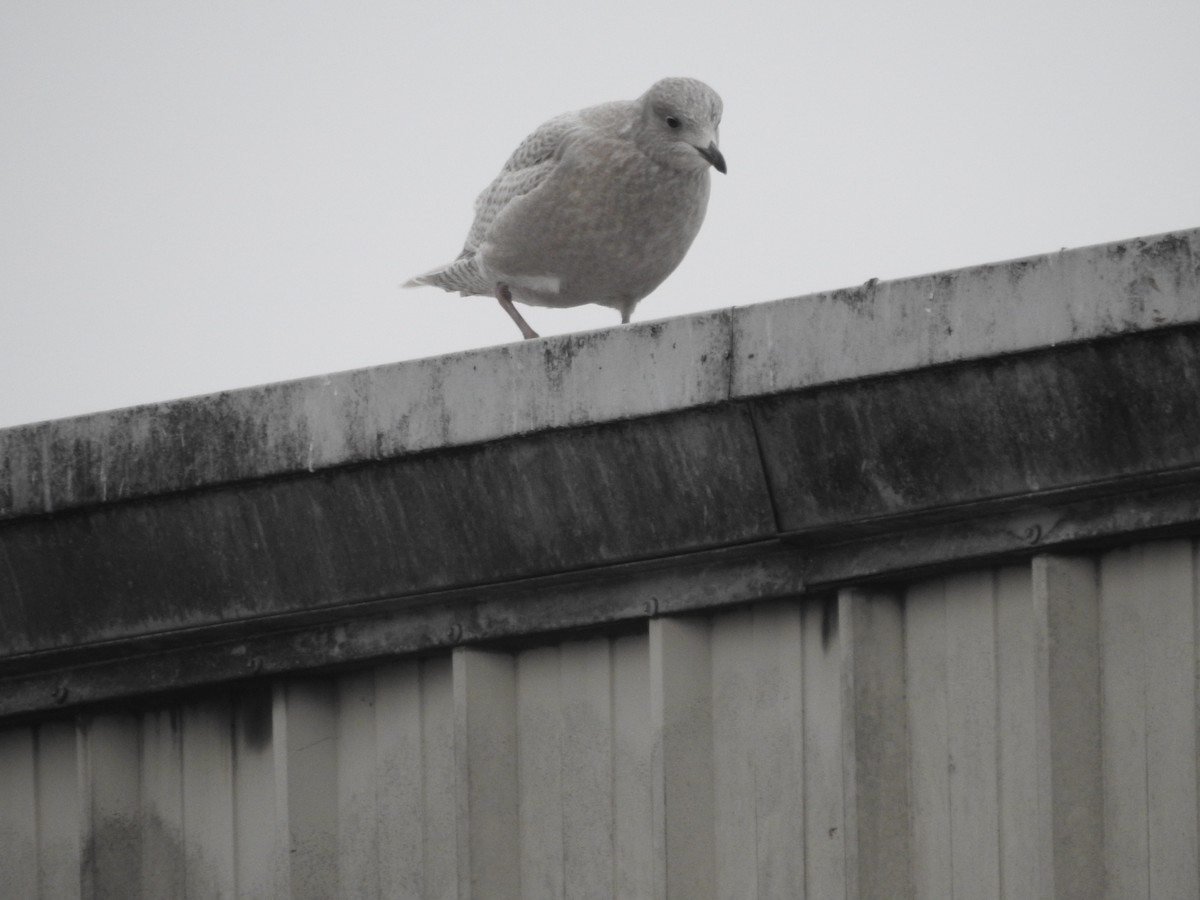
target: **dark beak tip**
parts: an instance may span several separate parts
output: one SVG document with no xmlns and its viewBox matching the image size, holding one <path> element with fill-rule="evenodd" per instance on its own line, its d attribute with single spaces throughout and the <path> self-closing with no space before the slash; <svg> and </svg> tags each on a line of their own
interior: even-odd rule
<svg viewBox="0 0 1200 900">
<path fill-rule="evenodd" d="M 723 174 L 727 174 L 727 165 L 724 157 L 714 143 L 705 148 L 700 149 L 701 155 L 719 172 Z"/>
</svg>

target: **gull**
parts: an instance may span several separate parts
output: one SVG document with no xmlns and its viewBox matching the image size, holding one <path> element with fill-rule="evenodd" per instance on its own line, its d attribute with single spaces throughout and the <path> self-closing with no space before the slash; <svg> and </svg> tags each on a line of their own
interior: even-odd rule
<svg viewBox="0 0 1200 900">
<path fill-rule="evenodd" d="M 664 78 L 635 100 L 610 102 L 559 115 L 540 126 L 517 147 L 496 178 L 476 199 L 474 220 L 461 253 L 455 260 L 409 280 L 404 287 L 434 286 L 466 296 L 494 296 L 527 340 L 538 336 L 513 304 L 566 308 L 592 303 L 617 309 L 626 324 L 638 302 L 660 285 L 683 260 L 703 222 L 710 191 L 710 168 L 725 174 L 728 166 L 718 146 L 722 103 L 716 91 L 693 78 Z"/>
</svg>

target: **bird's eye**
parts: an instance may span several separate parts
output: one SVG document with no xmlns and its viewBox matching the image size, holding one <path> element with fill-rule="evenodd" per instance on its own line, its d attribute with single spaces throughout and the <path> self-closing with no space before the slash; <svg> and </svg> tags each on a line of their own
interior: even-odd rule
<svg viewBox="0 0 1200 900">
<path fill-rule="evenodd" d="M 667 125 L 672 129 L 678 129 L 681 125 L 681 121 L 677 117 L 673 116 L 667 116 L 665 120 Z"/>
</svg>

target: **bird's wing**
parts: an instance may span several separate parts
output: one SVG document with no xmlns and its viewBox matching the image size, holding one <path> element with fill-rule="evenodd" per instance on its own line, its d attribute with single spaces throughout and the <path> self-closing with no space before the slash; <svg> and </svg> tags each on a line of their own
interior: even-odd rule
<svg viewBox="0 0 1200 900">
<path fill-rule="evenodd" d="M 533 190 L 543 183 L 555 168 L 562 150 L 568 140 L 584 126 L 578 113 L 567 113 L 549 120 L 527 137 L 515 150 L 497 177 L 478 197 L 475 204 L 476 216 L 467 239 L 464 253 L 473 254 L 483 241 L 492 223 L 504 208 L 515 199 Z"/>
</svg>

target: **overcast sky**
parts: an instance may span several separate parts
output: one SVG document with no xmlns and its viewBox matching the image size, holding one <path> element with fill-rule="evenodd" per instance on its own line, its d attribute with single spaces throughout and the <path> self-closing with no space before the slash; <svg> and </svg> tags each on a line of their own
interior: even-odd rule
<svg viewBox="0 0 1200 900">
<path fill-rule="evenodd" d="M 203 2 L 4 0 L 0 4 L 0 427 L 514 341 L 520 334 L 494 300 L 398 288 L 407 277 L 455 257 L 470 225 L 473 201 L 524 135 L 553 114 L 594 103 L 637 96 L 659 77 L 685 74 L 706 80 L 725 98 L 722 144 L 730 174 L 715 174 L 707 221 L 684 264 L 635 311 L 637 322 L 1138 236 L 1200 225 L 1200 2 L 1196 0 L 1050 0 L 791 3 L 617 0 L 586 6 L 565 3 Z M 572 311 L 525 309 L 526 319 L 544 335 L 616 325 L 616 311 L 590 306 Z"/>
</svg>

